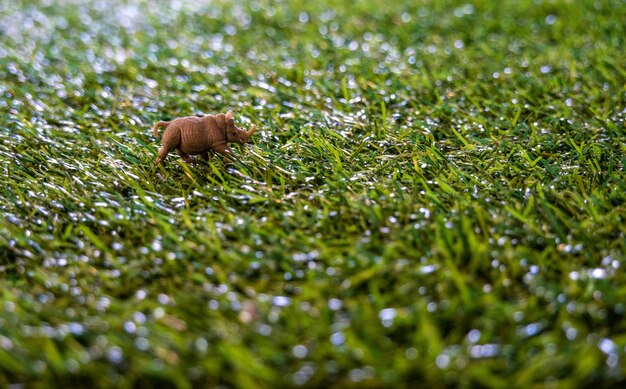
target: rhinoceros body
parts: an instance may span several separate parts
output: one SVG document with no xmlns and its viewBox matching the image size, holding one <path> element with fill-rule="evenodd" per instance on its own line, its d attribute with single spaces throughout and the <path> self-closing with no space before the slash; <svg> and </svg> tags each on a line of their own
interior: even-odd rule
<svg viewBox="0 0 626 389">
<path fill-rule="evenodd" d="M 226 114 L 208 115 L 201 117 L 185 117 L 176 119 L 170 122 L 157 122 L 153 128 L 154 135 L 158 137 L 158 127 L 166 127 L 162 140 L 162 146 L 156 161 L 156 166 L 164 160 L 171 150 L 175 150 L 187 162 L 191 161 L 190 155 L 200 155 L 203 159 L 208 160 L 208 152 L 212 151 L 227 155 L 232 155 L 232 151 L 227 144 L 229 142 L 246 143 L 257 128 L 254 124 L 248 132 L 235 126 L 232 111 Z"/>
</svg>

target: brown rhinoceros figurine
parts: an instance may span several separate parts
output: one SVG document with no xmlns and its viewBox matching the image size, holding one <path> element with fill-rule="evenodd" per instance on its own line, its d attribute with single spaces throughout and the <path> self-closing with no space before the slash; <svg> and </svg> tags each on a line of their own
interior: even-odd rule
<svg viewBox="0 0 626 389">
<path fill-rule="evenodd" d="M 191 162 L 191 155 L 200 155 L 204 160 L 208 160 L 208 152 L 212 151 L 227 155 L 234 155 L 227 142 L 246 143 L 256 130 L 256 125 L 252 125 L 250 130 L 246 131 L 234 125 L 233 112 L 229 111 L 225 114 L 209 115 L 202 117 L 188 117 L 178 118 L 170 122 L 157 122 L 153 128 L 154 137 L 158 137 L 158 127 L 166 127 L 162 140 L 162 146 L 159 151 L 155 166 L 160 164 L 172 150 L 176 149 L 177 153 L 187 162 Z"/>
</svg>

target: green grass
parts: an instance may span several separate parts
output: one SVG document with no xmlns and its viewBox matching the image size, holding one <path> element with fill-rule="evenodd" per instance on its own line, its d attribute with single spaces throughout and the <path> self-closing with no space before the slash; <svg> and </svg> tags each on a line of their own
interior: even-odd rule
<svg viewBox="0 0 626 389">
<path fill-rule="evenodd" d="M 216 2 L 181 1 L 178 5 L 130 0 L 109 3 L 1 0 L 0 9 L 0 385 L 123 387 L 250 387 L 503 387 L 620 385 L 626 383 L 626 182 L 626 4 L 622 1 L 485 1 L 472 6 L 456 1 L 362 1 Z M 187 166 L 173 153 L 159 169 L 152 168 L 159 144 L 149 129 L 156 120 L 233 110 L 238 124 L 260 126 L 251 146 L 235 146 L 236 161 L 217 158 Z"/>
</svg>

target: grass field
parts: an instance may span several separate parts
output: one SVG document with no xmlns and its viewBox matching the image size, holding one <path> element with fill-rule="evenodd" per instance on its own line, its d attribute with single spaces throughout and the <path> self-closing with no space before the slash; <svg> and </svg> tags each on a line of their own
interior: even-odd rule
<svg viewBox="0 0 626 389">
<path fill-rule="evenodd" d="M 626 383 L 626 3 L 622 1 L 485 1 L 475 4 L 453 1 L 264 1 L 123 1 L 0 1 L 0 386 L 189 387 L 532 387 L 616 386 Z M 153 122 L 232 109 L 240 126 L 259 125 L 252 145 L 234 145 L 236 157 L 232 162 L 219 156 L 187 166 L 174 152 L 159 168 L 153 167 L 160 141 L 150 133 Z"/>
</svg>

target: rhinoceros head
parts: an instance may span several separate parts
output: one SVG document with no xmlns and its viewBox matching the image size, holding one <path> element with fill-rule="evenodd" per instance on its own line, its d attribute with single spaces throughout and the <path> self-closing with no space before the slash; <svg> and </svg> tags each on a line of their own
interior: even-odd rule
<svg viewBox="0 0 626 389">
<path fill-rule="evenodd" d="M 228 111 L 225 116 L 225 123 L 226 127 L 227 141 L 230 142 L 247 143 L 250 139 L 253 134 L 256 130 L 256 125 L 252 125 L 249 131 L 247 131 L 236 126 L 234 122 L 233 115 L 232 111 Z"/>
</svg>

